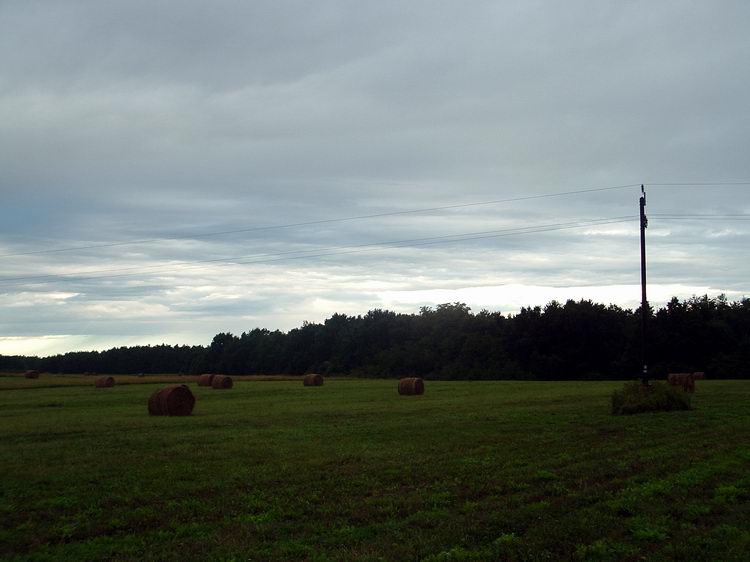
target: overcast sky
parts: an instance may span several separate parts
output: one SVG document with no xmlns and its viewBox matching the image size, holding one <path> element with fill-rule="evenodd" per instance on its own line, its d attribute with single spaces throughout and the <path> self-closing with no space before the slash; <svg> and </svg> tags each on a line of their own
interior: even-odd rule
<svg viewBox="0 0 750 562">
<path fill-rule="evenodd" d="M 0 14 L 0 354 L 40 354 L 148 343 L 208 344 L 218 331 L 243 332 L 258 327 L 287 330 L 308 321 L 320 322 L 334 313 L 362 314 L 375 307 L 409 312 L 448 301 L 514 314 L 522 307 L 583 298 L 635 308 L 640 300 L 638 202 L 641 182 L 647 189 L 649 300 L 658 307 L 672 297 L 724 293 L 733 300 L 750 294 L 750 185 L 719 185 L 750 180 L 750 4 L 746 1 L 541 2 L 337 1 L 1 1 Z"/>
</svg>

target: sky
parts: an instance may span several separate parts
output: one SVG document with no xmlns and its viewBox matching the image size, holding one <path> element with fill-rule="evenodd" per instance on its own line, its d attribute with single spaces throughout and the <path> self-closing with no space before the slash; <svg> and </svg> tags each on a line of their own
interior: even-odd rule
<svg viewBox="0 0 750 562">
<path fill-rule="evenodd" d="M 217 332 L 241 333 L 258 327 L 286 330 L 339 313 L 358 315 L 379 307 L 406 313 L 449 301 L 512 315 L 522 308 L 572 298 L 636 308 L 640 302 L 639 184 L 647 190 L 648 301 L 657 308 L 673 297 L 725 294 L 732 301 L 750 295 L 750 33 L 750 2 L 741 1 L 379 1 L 68 1 L 3 0 L 0 4 L 0 354 L 40 355 L 141 344 L 208 344 Z"/>
</svg>

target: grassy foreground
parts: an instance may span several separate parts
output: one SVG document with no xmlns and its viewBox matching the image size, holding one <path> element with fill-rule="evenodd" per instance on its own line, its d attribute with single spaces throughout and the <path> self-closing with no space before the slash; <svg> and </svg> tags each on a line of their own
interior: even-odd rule
<svg viewBox="0 0 750 562">
<path fill-rule="evenodd" d="M 423 397 L 398 397 L 395 381 L 328 379 L 322 388 L 304 388 L 300 381 L 238 381 L 233 390 L 221 391 L 189 384 L 198 401 L 193 416 L 186 418 L 148 417 L 146 398 L 160 386 L 151 378 L 109 389 L 94 389 L 90 378 L 84 387 L 78 377 L 34 380 L 0 379 L 0 557 L 11 560 L 378 560 L 398 561 L 511 560 L 750 560 L 750 381 L 699 381 L 692 411 L 612 417 L 608 399 L 621 382 L 428 382 Z"/>
</svg>

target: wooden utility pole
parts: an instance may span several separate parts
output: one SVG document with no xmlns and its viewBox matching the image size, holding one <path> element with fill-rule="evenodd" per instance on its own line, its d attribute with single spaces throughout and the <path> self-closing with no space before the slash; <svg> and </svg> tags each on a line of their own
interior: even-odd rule
<svg viewBox="0 0 750 562">
<path fill-rule="evenodd" d="M 645 190 L 643 185 L 641 185 L 640 210 L 640 240 L 641 262 L 641 289 L 642 293 L 641 308 L 641 324 L 642 340 L 641 344 L 642 366 L 641 382 L 644 386 L 649 384 L 647 361 L 647 327 L 648 305 L 646 289 L 646 257 L 645 230 L 647 227 L 648 221 L 645 214 L 646 198 Z"/>
</svg>

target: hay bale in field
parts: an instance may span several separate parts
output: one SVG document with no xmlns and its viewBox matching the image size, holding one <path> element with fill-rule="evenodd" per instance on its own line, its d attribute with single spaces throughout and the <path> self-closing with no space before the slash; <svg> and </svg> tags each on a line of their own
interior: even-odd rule
<svg viewBox="0 0 750 562">
<path fill-rule="evenodd" d="M 691 393 L 695 392 L 695 380 L 692 373 L 685 377 L 683 384 L 683 389 L 687 392 L 691 392 Z"/>
<path fill-rule="evenodd" d="M 109 388 L 115 386 L 115 379 L 110 376 L 105 377 L 100 377 L 95 380 L 95 388 Z"/>
<path fill-rule="evenodd" d="M 695 387 L 693 373 L 670 373 L 667 378 L 667 382 L 672 386 L 680 387 L 686 392 L 695 392 Z"/>
<path fill-rule="evenodd" d="M 217 375 L 213 374 L 203 374 L 198 377 L 197 381 L 197 385 L 200 386 L 212 386 L 213 379 Z"/>
<path fill-rule="evenodd" d="M 233 386 L 233 381 L 231 377 L 226 375 L 218 375 L 218 374 L 213 377 L 211 384 L 213 389 L 231 389 Z"/>
<path fill-rule="evenodd" d="M 169 385 L 153 393 L 148 401 L 148 411 L 150 415 L 187 416 L 191 414 L 195 403 L 195 398 L 187 385 Z"/>
<path fill-rule="evenodd" d="M 682 386 L 682 382 L 683 378 L 688 374 L 686 373 L 669 373 L 667 376 L 667 381 L 669 385 L 674 386 Z"/>
<path fill-rule="evenodd" d="M 404 378 L 399 380 L 398 389 L 398 393 L 401 395 L 422 395 L 424 392 L 424 381 L 422 378 L 414 377 Z"/>
<path fill-rule="evenodd" d="M 303 381 L 304 386 L 322 386 L 324 383 L 324 379 L 323 375 L 319 374 L 308 374 L 304 376 Z"/>
<path fill-rule="evenodd" d="M 694 372 L 692 373 L 694 381 L 695 380 L 704 380 L 705 378 L 705 372 Z"/>
<path fill-rule="evenodd" d="M 39 371 L 35 370 L 28 370 L 24 373 L 24 377 L 28 379 L 38 379 L 39 377 Z"/>
</svg>

